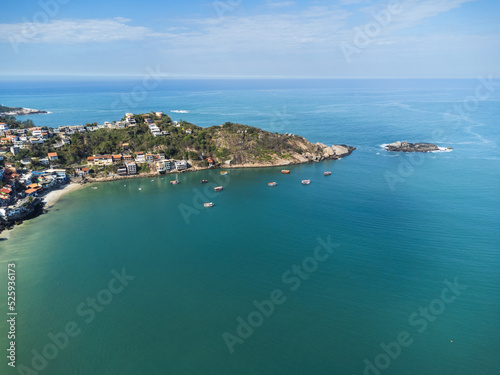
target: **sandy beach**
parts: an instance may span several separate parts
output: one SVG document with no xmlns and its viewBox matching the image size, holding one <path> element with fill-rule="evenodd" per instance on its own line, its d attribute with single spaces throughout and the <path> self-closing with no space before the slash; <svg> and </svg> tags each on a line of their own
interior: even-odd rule
<svg viewBox="0 0 500 375">
<path fill-rule="evenodd" d="M 45 208 L 49 208 L 50 207 L 63 195 L 71 191 L 77 190 L 78 189 L 84 186 L 78 183 L 70 183 L 63 188 L 54 190 L 51 191 L 42 197 L 42 200 L 45 204 Z"/>
</svg>

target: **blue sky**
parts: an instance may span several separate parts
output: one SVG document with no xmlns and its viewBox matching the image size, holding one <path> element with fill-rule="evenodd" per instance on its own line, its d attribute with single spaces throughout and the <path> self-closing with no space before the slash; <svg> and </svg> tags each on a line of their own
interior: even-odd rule
<svg viewBox="0 0 500 375">
<path fill-rule="evenodd" d="M 172 77 L 256 77 L 405 78 L 474 78 L 487 75 L 500 76 L 500 2 L 496 0 L 401 0 L 385 1 L 363 0 L 318 1 L 256 0 L 179 1 L 163 0 L 124 1 L 110 0 L 42 0 L 26 2 L 4 2 L 0 16 L 0 75 L 144 75 L 150 69 Z"/>
</svg>

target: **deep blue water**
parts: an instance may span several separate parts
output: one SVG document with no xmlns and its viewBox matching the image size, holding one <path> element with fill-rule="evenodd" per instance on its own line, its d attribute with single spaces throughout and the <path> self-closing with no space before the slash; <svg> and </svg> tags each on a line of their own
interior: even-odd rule
<svg viewBox="0 0 500 375">
<path fill-rule="evenodd" d="M 200 172 L 181 175 L 180 185 L 169 185 L 169 177 L 99 184 L 65 195 L 49 213 L 22 225 L 0 243 L 0 278 L 5 279 L 7 262 L 15 261 L 18 268 L 18 364 L 32 366 L 33 350 L 41 352 L 51 341 L 47 334 L 60 332 L 71 321 L 82 331 L 45 364 L 46 374 L 363 374 L 369 361 L 384 374 L 496 374 L 500 366 L 500 327 L 499 252 L 500 222 L 499 81 L 485 85 L 479 80 L 452 80 L 164 81 L 142 97 L 142 80 L 95 81 L 89 80 L 4 82 L 0 84 L 0 104 L 50 110 L 52 114 L 31 116 L 37 125 L 55 126 L 116 120 L 128 112 L 160 111 L 205 127 L 231 121 L 262 127 L 267 130 L 300 134 L 314 142 L 357 146 L 355 153 L 341 160 L 290 167 L 291 175 L 281 175 L 278 168 L 234 170 L 226 177 Z M 124 268 L 136 278 L 88 323 L 78 306 L 107 289 L 113 271 Z M 255 322 L 252 334 L 234 345 L 232 354 L 223 339 L 225 332 L 237 336 L 238 317 L 258 319 L 253 301 L 268 300 L 275 289 L 283 292 L 271 315 Z M 379 145 L 398 140 L 430 142 L 454 148 L 452 152 L 411 155 L 384 152 Z M 327 260 L 313 262 L 319 239 L 337 244 Z M 399 338 L 407 344 L 389 358 L 382 348 Z M 304 269 L 300 283 L 290 278 L 296 264 Z M 455 282 L 469 286 L 453 295 L 448 288 Z M 0 293 L 0 310 L 6 311 L 6 291 Z M 211 210 L 200 207 L 207 199 L 217 204 Z M 216 195 L 210 189 L 219 183 L 226 189 Z M 207 189 L 197 183 L 203 178 L 211 180 Z M 304 177 L 313 180 L 309 187 L 299 184 Z M 188 114 L 169 113 L 176 109 L 190 110 Z M 274 188 L 267 188 L 269 180 L 280 183 Z M 324 170 L 332 170 L 332 177 L 323 177 Z M 1 322 L 0 332 L 6 332 L 6 322 Z"/>
</svg>

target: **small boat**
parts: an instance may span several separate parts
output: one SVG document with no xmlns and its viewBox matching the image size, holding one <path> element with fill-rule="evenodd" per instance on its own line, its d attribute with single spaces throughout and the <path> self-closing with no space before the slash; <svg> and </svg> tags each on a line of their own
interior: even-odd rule
<svg viewBox="0 0 500 375">
<path fill-rule="evenodd" d="M 199 182 L 203 184 L 208 182 L 208 180 L 202 180 Z"/>
<path fill-rule="evenodd" d="M 330 171 L 326 171 L 325 173 L 324 171 L 324 176 L 329 176 L 333 173 Z"/>
<path fill-rule="evenodd" d="M 214 190 L 214 191 L 219 192 L 217 191 L 222 191 L 223 190 L 223 186 L 217 186 L 219 187 L 215 187 Z"/>
<path fill-rule="evenodd" d="M 189 113 L 189 111 L 187 110 L 172 110 L 169 112 L 176 113 L 181 113 L 186 114 L 184 113 Z"/>
<path fill-rule="evenodd" d="M 290 170 L 281 170 L 281 173 L 284 174 L 289 174 L 290 172 Z"/>
<path fill-rule="evenodd" d="M 176 175 L 176 180 L 174 180 L 170 181 L 170 184 L 176 185 L 174 184 L 179 184 L 180 182 L 178 179 L 178 175 Z"/>
<path fill-rule="evenodd" d="M 273 187 L 277 185 L 277 182 L 270 182 L 269 181 L 268 186 Z"/>
<path fill-rule="evenodd" d="M 213 207 L 214 205 L 214 203 L 212 202 L 208 202 L 210 203 L 204 203 L 204 207 Z"/>
<path fill-rule="evenodd" d="M 142 188 L 138 188 L 138 190 L 142 190 Z"/>
<path fill-rule="evenodd" d="M 229 173 L 226 171 L 221 171 L 220 174 L 222 175 L 226 175 Z"/>
<path fill-rule="evenodd" d="M 311 182 L 311 180 L 302 180 L 302 184 L 305 185 L 309 185 Z"/>
</svg>

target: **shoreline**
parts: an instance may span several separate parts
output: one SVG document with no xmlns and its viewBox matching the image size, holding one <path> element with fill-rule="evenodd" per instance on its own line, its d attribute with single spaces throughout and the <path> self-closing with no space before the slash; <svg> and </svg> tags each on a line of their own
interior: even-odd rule
<svg viewBox="0 0 500 375">
<path fill-rule="evenodd" d="M 85 186 L 77 182 L 70 182 L 70 183 L 59 189 L 52 190 L 49 192 L 40 196 L 44 211 L 49 208 L 50 208 L 64 195 L 68 193 L 79 189 Z M 11 235 L 15 229 L 22 225 L 25 222 L 32 220 L 34 217 L 23 219 L 20 224 L 15 224 L 11 227 L 0 230 L 0 241 L 9 240 Z M 41 216 L 42 214 L 35 216 L 36 217 Z"/>
<path fill-rule="evenodd" d="M 88 177 L 82 178 L 79 182 L 74 178 L 70 180 L 70 183 L 61 188 L 53 190 L 40 196 L 43 206 L 44 211 L 50 208 L 64 195 L 82 188 L 88 184 L 114 181 L 130 179 L 149 178 L 193 172 L 208 170 L 242 169 L 251 168 L 262 168 L 281 167 L 304 164 L 319 163 L 326 160 L 340 160 L 345 156 L 338 156 L 336 157 L 329 157 L 318 161 L 312 160 L 293 162 L 270 164 L 259 163 L 251 164 L 241 164 L 224 166 L 210 167 L 192 167 L 182 171 L 174 171 L 163 174 L 153 173 L 145 173 L 133 175 L 122 176 L 100 177 L 94 178 Z M 12 228 L 0 232 L 0 240 L 8 240 L 12 231 L 22 223 L 20 224 L 15 224 Z M 23 221 L 31 220 L 32 219 L 27 219 Z"/>
<path fill-rule="evenodd" d="M 52 190 L 46 194 L 41 197 L 41 199 L 44 204 L 44 209 L 51 208 L 63 195 L 81 188 L 85 185 L 75 182 L 70 182 L 69 184 L 65 185 L 62 189 L 58 189 Z"/>
<path fill-rule="evenodd" d="M 261 168 L 284 167 L 296 165 L 318 163 L 327 160 L 341 160 L 343 157 L 328 158 L 318 161 L 311 160 L 305 161 L 270 164 L 259 163 L 251 164 L 240 164 L 212 167 L 193 167 L 180 171 L 175 170 L 164 174 L 159 174 L 155 172 L 141 173 L 134 175 L 118 176 L 96 177 L 85 177 L 84 183 L 76 182 L 71 182 L 77 184 L 84 185 L 85 183 L 104 182 L 141 178 L 155 178 L 155 177 L 172 175 L 193 172 L 209 170 L 220 170 L 244 168 Z"/>
</svg>

